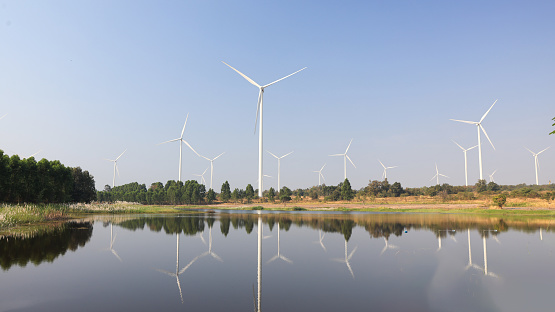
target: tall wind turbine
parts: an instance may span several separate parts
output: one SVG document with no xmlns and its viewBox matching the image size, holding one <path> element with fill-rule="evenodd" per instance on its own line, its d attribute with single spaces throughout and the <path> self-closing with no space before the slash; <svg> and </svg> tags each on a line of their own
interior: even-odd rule
<svg viewBox="0 0 555 312">
<path fill-rule="evenodd" d="M 535 165 L 536 181 L 536 185 L 539 185 L 538 172 L 539 168 L 539 164 L 538 155 L 545 151 L 546 150 L 550 148 L 550 147 L 547 148 L 537 153 L 532 152 L 530 149 L 526 148 L 534 157 L 535 161 Z"/>
<path fill-rule="evenodd" d="M 115 185 L 115 181 L 116 171 L 117 171 L 119 177 L 119 169 L 117 167 L 117 162 L 121 156 L 125 153 L 127 149 L 119 155 L 115 160 L 105 159 L 108 161 L 110 161 L 114 163 L 113 183 L 112 187 L 116 186 Z"/>
<path fill-rule="evenodd" d="M 480 177 L 481 181 L 483 179 L 482 162 L 481 142 L 480 129 L 481 129 L 492 146 L 495 151 L 495 148 L 489 137 L 487 133 L 481 124 L 489 112 L 493 107 L 497 101 L 498 100 L 495 100 L 491 107 L 488 110 L 482 117 L 478 122 L 467 121 L 451 119 L 449 120 L 456 121 L 471 124 L 477 125 L 478 137 L 479 161 Z"/>
<path fill-rule="evenodd" d="M 263 187 L 263 124 L 263 97 L 264 89 L 271 85 L 276 83 L 297 73 L 307 68 L 306 67 L 299 70 L 289 75 L 279 79 L 266 85 L 261 86 L 245 75 L 234 68 L 228 64 L 222 61 L 226 65 L 242 76 L 244 78 L 259 89 L 259 93 L 257 106 L 257 110 L 255 124 L 255 133 L 258 120 L 260 118 L 259 133 L 259 173 L 258 192 L 259 197 L 262 197 Z"/>
<path fill-rule="evenodd" d="M 495 182 L 493 177 L 497 170 L 497 168 L 493 173 L 489 175 L 490 179 L 490 182 Z"/>
<path fill-rule="evenodd" d="M 186 125 L 188 118 L 188 114 L 187 114 L 185 122 L 180 137 L 175 139 L 163 142 L 158 144 L 159 145 L 176 141 L 179 141 L 179 148 L 180 152 L 179 161 L 179 168 L 178 181 L 181 181 L 182 165 L 182 144 L 180 143 L 184 143 L 198 156 L 200 156 L 192 147 L 188 142 L 183 139 L 183 137 Z"/>
<path fill-rule="evenodd" d="M 387 179 L 387 169 L 397 168 L 396 167 L 398 166 L 387 167 L 379 160 L 378 160 L 384 169 L 382 176 L 382 177 L 384 180 Z"/>
<path fill-rule="evenodd" d="M 204 172 L 201 174 L 194 174 L 192 175 L 197 176 L 201 178 L 201 183 L 205 185 L 206 185 L 206 181 L 204 177 L 204 175 L 208 169 L 207 167 Z"/>
<path fill-rule="evenodd" d="M 357 168 L 356 167 L 350 158 L 347 154 L 348 150 L 349 149 L 353 139 L 351 139 L 351 140 L 345 152 L 346 153 L 340 154 L 328 155 L 331 156 L 343 156 L 344 158 L 344 179 L 348 178 L 347 177 L 347 173 L 346 168 L 347 167 L 346 163 L 347 159 L 350 161 L 353 166 L 353 167 Z"/>
<path fill-rule="evenodd" d="M 437 165 L 437 162 L 435 166 L 436 168 L 436 175 L 431 178 L 430 180 L 433 180 L 435 177 L 437 180 L 436 185 L 437 185 L 441 184 L 439 182 L 439 176 L 443 176 L 444 177 L 449 178 L 449 177 L 440 173 L 439 173 Z"/>
<path fill-rule="evenodd" d="M 326 164 L 324 164 L 321 168 L 321 169 L 317 171 L 312 171 L 318 173 L 319 180 L 318 185 L 319 186 L 321 185 L 321 181 L 320 178 L 325 181 L 324 177 L 322 173 L 322 171 Z"/>
<path fill-rule="evenodd" d="M 275 155 L 269 151 L 268 150 L 266 151 L 278 160 L 278 190 L 280 190 L 280 163 L 281 159 L 293 153 L 293 151 L 280 157 L 279 157 Z"/>
<path fill-rule="evenodd" d="M 226 152 L 224 152 L 212 159 L 210 159 L 204 156 L 200 155 L 199 156 L 206 159 L 206 160 L 210 161 L 210 167 L 211 171 L 210 175 L 211 175 L 210 189 L 212 189 L 213 175 L 213 164 L 214 160 L 215 160 L 224 154 Z"/>
<path fill-rule="evenodd" d="M 471 147 L 467 149 L 464 149 L 463 147 L 453 140 L 453 142 L 463 150 L 465 162 L 465 185 L 468 186 L 468 182 L 467 165 L 467 151 L 471 150 L 477 147 L 478 145 Z"/>
</svg>

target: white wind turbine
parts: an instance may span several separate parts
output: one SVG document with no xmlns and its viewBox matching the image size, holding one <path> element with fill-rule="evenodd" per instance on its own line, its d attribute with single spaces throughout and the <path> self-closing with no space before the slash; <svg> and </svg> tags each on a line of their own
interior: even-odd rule
<svg viewBox="0 0 555 312">
<path fill-rule="evenodd" d="M 121 156 L 125 153 L 127 149 L 119 155 L 115 160 L 106 159 L 104 160 L 110 161 L 114 163 L 113 181 L 113 183 L 112 187 L 116 186 L 115 185 L 115 183 L 116 171 L 117 171 L 119 177 L 119 169 L 117 167 L 117 162 Z"/>
<path fill-rule="evenodd" d="M 325 234 L 326 233 L 322 234 L 322 230 L 320 228 L 319 231 L 319 239 L 318 241 L 314 241 L 314 243 L 318 243 L 320 244 L 324 251 L 328 251 L 327 250 L 324 244 L 323 245 L 323 240 L 325 236 Z"/>
<path fill-rule="evenodd" d="M 204 175 L 208 169 L 207 167 L 204 172 L 201 174 L 193 174 L 193 175 L 201 178 L 201 183 L 205 185 L 206 185 L 206 179 L 205 181 Z"/>
<path fill-rule="evenodd" d="M 209 240 L 208 247 L 209 247 L 208 251 L 207 251 L 199 256 L 199 258 L 202 257 L 209 255 L 213 257 L 215 259 L 221 262 L 223 262 L 223 261 L 217 254 L 212 251 L 212 227 L 210 227 L 209 230 Z M 204 238 L 203 241 L 204 243 Z"/>
<path fill-rule="evenodd" d="M 175 139 L 163 142 L 158 144 L 159 145 L 172 142 L 179 141 L 179 148 L 180 152 L 179 163 L 179 168 L 178 181 L 181 181 L 182 165 L 182 143 L 184 143 L 198 156 L 200 156 L 192 147 L 188 142 L 183 139 L 183 137 L 186 125 L 188 118 L 188 114 L 187 114 L 185 122 L 180 137 Z"/>
<path fill-rule="evenodd" d="M 388 242 L 388 238 L 384 236 L 385 245 L 380 254 L 381 255 L 388 249 L 398 249 L 399 247 L 395 245 L 389 244 Z"/>
<path fill-rule="evenodd" d="M 384 169 L 382 176 L 382 177 L 384 180 L 387 179 L 387 169 L 397 168 L 396 167 L 398 166 L 387 167 L 379 160 L 378 160 Z"/>
<path fill-rule="evenodd" d="M 210 189 L 212 189 L 213 175 L 213 164 L 214 160 L 215 160 L 224 154 L 226 152 L 224 152 L 212 159 L 210 159 L 204 156 L 200 155 L 199 156 L 206 159 L 206 160 L 210 161 L 210 167 L 211 171 L 210 174 L 211 176 Z"/>
<path fill-rule="evenodd" d="M 449 178 L 449 177 L 440 173 L 439 173 L 437 165 L 437 162 L 435 166 L 436 168 L 436 175 L 431 178 L 430 180 L 433 180 L 435 177 L 437 180 L 436 185 L 437 185 L 441 184 L 439 182 L 439 176 L 443 176 L 444 177 Z"/>
<path fill-rule="evenodd" d="M 259 133 L 259 173 L 258 192 L 259 197 L 262 197 L 263 185 L 263 128 L 263 97 L 264 89 L 271 85 L 276 83 L 297 73 L 307 68 L 306 67 L 291 74 L 268 84 L 262 86 L 258 84 L 251 79 L 228 64 L 222 61 L 226 65 L 242 76 L 244 78 L 259 89 L 259 93 L 257 106 L 257 110 L 255 124 L 255 133 L 258 120 L 260 118 Z"/>
<path fill-rule="evenodd" d="M 480 270 L 482 268 L 477 265 L 472 263 L 471 245 L 470 238 L 470 229 L 467 229 L 468 242 L 469 258 L 469 262 L 465 268 L 465 271 L 469 269 L 470 268 L 474 268 Z"/>
<path fill-rule="evenodd" d="M 489 175 L 490 181 L 491 182 L 495 182 L 493 177 L 497 170 L 496 168 L 493 173 Z"/>
<path fill-rule="evenodd" d="M 284 256 L 280 253 L 280 226 L 278 221 L 277 225 L 278 241 L 278 247 L 277 254 L 269 260 L 266 262 L 268 263 L 272 262 L 278 258 L 283 260 L 289 263 L 292 263 L 292 261 L 288 258 Z"/>
<path fill-rule="evenodd" d="M 535 165 L 536 181 L 536 185 L 539 185 L 538 171 L 540 166 L 539 165 L 538 155 L 545 151 L 546 150 L 550 148 L 551 147 L 549 147 L 537 153 L 532 152 L 530 149 L 526 148 L 534 157 L 535 161 Z"/>
<path fill-rule="evenodd" d="M 322 171 L 324 168 L 326 164 L 324 164 L 321 168 L 321 169 L 317 171 L 312 171 L 318 173 L 318 178 L 319 176 L 318 181 L 319 179 L 318 186 L 322 185 L 321 184 L 321 182 L 320 178 L 325 181 L 324 177 L 322 173 Z"/>
<path fill-rule="evenodd" d="M 495 100 L 491 107 L 488 110 L 482 117 L 478 122 L 467 121 L 450 119 L 450 120 L 455 121 L 471 124 L 477 125 L 478 137 L 479 161 L 480 177 L 481 181 L 483 178 L 482 161 L 481 142 L 480 129 L 481 129 L 492 146 L 495 151 L 495 148 L 489 137 L 487 133 L 481 124 L 489 112 L 493 107 L 497 101 L 498 100 Z"/>
<path fill-rule="evenodd" d="M 346 167 L 347 167 L 346 163 L 347 159 L 350 161 L 353 166 L 353 167 L 357 168 L 356 167 L 350 158 L 347 154 L 348 150 L 349 149 L 353 139 L 351 139 L 351 140 L 345 152 L 346 153 L 341 154 L 337 154 L 329 155 L 330 156 L 343 156 L 344 158 L 344 179 L 347 179 L 347 174 Z"/>
<path fill-rule="evenodd" d="M 345 258 L 343 259 L 332 259 L 333 261 L 342 262 L 346 264 L 354 280 L 354 277 L 355 279 L 354 273 L 349 262 L 356 250 L 358 246 L 357 246 L 352 250 L 350 254 L 348 254 L 347 244 L 347 240 L 345 238 Z"/>
<path fill-rule="evenodd" d="M 478 145 L 471 147 L 467 149 L 464 149 L 463 147 L 453 140 L 453 142 L 463 150 L 465 162 L 465 185 L 468 186 L 468 182 L 467 165 L 467 151 L 471 150 L 477 147 Z"/>
<path fill-rule="evenodd" d="M 110 246 L 105 250 L 109 250 L 121 263 L 122 261 L 122 260 L 113 247 L 114 245 L 116 236 L 113 236 L 113 225 L 114 224 L 110 223 Z"/>
<path fill-rule="evenodd" d="M 268 150 L 266 151 L 278 160 L 278 191 L 280 188 L 280 163 L 281 159 L 293 153 L 293 151 L 280 157 L 279 157 L 275 155 L 269 151 Z"/>
</svg>

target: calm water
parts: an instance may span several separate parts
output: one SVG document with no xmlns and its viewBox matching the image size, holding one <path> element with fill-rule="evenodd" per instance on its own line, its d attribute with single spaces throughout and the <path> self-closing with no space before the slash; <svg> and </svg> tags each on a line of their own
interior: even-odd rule
<svg viewBox="0 0 555 312">
<path fill-rule="evenodd" d="M 554 220 L 508 220 L 457 215 L 407 214 L 315 213 L 220 213 L 173 216 L 101 216 L 36 231 L 26 237 L 4 237 L 0 239 L 0 311 L 185 311 L 300 311 L 552 311 L 555 304 Z"/>
</svg>

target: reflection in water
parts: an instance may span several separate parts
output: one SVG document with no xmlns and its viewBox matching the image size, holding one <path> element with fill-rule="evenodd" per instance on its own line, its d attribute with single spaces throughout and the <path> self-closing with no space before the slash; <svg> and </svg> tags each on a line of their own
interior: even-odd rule
<svg viewBox="0 0 555 312">
<path fill-rule="evenodd" d="M 388 243 L 388 237 L 384 237 L 385 245 L 380 254 L 381 255 L 388 249 L 398 249 L 399 247 L 395 245 L 391 244 Z"/>
<path fill-rule="evenodd" d="M 483 242 L 484 258 L 484 274 L 487 276 L 491 276 L 497 278 L 498 278 L 498 276 L 492 272 L 488 271 L 487 251 L 486 239 L 486 235 L 483 235 L 482 238 Z M 497 232 L 497 230 L 487 230 L 483 232 Z"/>
<path fill-rule="evenodd" d="M 180 233 L 176 234 L 177 239 L 176 248 L 176 266 L 175 273 L 167 271 L 160 269 L 155 269 L 160 272 L 176 278 L 176 281 L 178 288 L 181 300 L 181 303 L 184 303 L 183 298 L 181 286 L 179 276 L 180 275 L 184 273 L 200 256 L 195 257 L 195 258 L 188 263 L 185 267 L 180 270 L 179 269 L 179 245 Z"/>
<path fill-rule="evenodd" d="M 469 269 L 470 268 L 474 268 L 480 270 L 482 268 L 477 265 L 472 263 L 471 243 L 470 236 L 470 229 L 467 230 L 468 242 L 468 247 L 469 261 L 466 267 L 465 266 L 465 271 Z"/>
<path fill-rule="evenodd" d="M 110 251 L 121 263 L 122 261 L 122 260 L 113 247 L 117 233 L 116 236 L 113 236 L 113 225 L 114 224 L 110 223 L 110 247 L 104 250 Z"/>
<path fill-rule="evenodd" d="M 277 254 L 268 261 L 266 262 L 268 263 L 272 262 L 277 259 L 281 259 L 289 263 L 292 263 L 292 261 L 286 257 L 280 254 L 280 225 L 278 222 L 277 227 L 278 245 Z"/>
<path fill-rule="evenodd" d="M 322 234 L 322 229 L 319 229 L 319 240 L 314 242 L 315 243 L 319 243 L 324 251 L 328 251 L 327 250 L 324 244 L 323 245 L 323 241 L 325 234 L 326 233 Z"/>
<path fill-rule="evenodd" d="M 261 284 L 262 272 L 261 268 L 262 250 L 262 219 L 259 212 L 258 221 L 258 237 L 257 270 L 257 282 L 258 288 L 257 299 L 257 303 L 255 307 L 255 312 L 259 312 L 261 309 Z"/>
<path fill-rule="evenodd" d="M 202 257 L 209 255 L 221 262 L 223 262 L 223 261 L 217 254 L 212 251 L 212 226 L 209 226 L 209 236 L 208 251 L 207 251 L 199 256 Z M 203 241 L 205 244 L 204 238 Z M 201 236 L 202 238 L 202 235 Z"/>
<path fill-rule="evenodd" d="M 353 249 L 349 255 L 348 254 L 348 248 L 347 239 L 345 239 L 345 254 L 344 252 L 345 258 L 343 259 L 331 259 L 334 261 L 341 262 L 345 263 L 351 274 L 354 280 L 355 277 L 352 269 L 349 261 L 350 261 L 352 257 L 356 250 L 357 250 L 358 246 L 357 246 Z"/>
</svg>

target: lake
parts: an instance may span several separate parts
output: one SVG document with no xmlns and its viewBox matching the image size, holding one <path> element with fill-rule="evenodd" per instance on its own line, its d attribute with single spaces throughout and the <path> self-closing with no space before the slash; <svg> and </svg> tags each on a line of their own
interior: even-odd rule
<svg viewBox="0 0 555 312">
<path fill-rule="evenodd" d="M 184 211 L 182 215 L 118 215 L 96 216 L 43 227 L 22 235 L 0 238 L 0 311 L 341 311 L 550 311 L 555 304 L 554 220 L 529 218 L 508 219 L 481 217 L 459 214 L 414 214 L 295 212 L 287 213 L 252 211 L 204 213 Z"/>
</svg>

